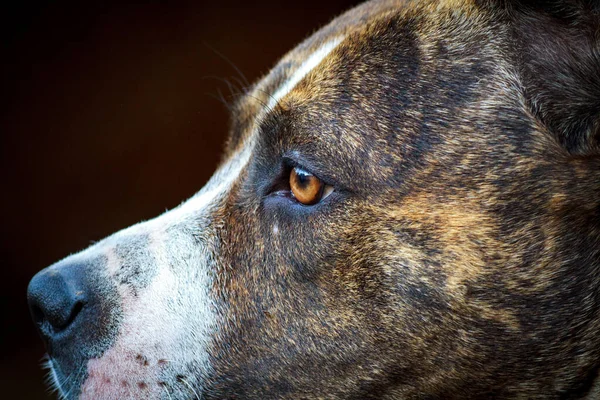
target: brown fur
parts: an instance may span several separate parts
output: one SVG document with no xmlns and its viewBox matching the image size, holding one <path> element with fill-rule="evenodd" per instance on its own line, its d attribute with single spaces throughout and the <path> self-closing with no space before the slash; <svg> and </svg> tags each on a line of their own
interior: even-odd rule
<svg viewBox="0 0 600 400">
<path fill-rule="evenodd" d="M 576 15 L 522 3 L 454 1 L 434 2 L 373 1 L 343 15 L 288 54 L 237 106 L 229 152 L 239 147 L 255 128 L 261 131 L 254 158 L 216 217 L 222 249 L 214 295 L 225 300 L 219 313 L 230 324 L 213 345 L 215 371 L 207 393 L 219 398 L 338 398 L 466 399 L 471 398 L 597 398 L 600 361 L 600 160 L 597 153 L 600 102 L 598 44 L 599 17 L 596 4 L 572 2 Z M 264 199 L 268 192 L 262 182 L 286 179 L 279 160 L 292 151 L 299 152 L 311 171 L 337 188 L 329 199 L 311 208 L 297 206 L 292 212 Z M 344 40 L 318 69 L 311 72 L 272 112 L 257 119 L 269 96 L 305 57 L 329 39 L 343 34 Z"/>
</svg>

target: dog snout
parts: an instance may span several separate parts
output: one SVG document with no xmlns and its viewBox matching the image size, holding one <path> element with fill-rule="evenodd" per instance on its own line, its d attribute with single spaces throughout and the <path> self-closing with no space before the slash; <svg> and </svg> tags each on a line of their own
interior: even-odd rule
<svg viewBox="0 0 600 400">
<path fill-rule="evenodd" d="M 96 273 L 101 266 L 103 262 L 98 260 L 70 261 L 66 260 L 40 271 L 30 282 L 27 294 L 31 315 L 38 330 L 45 342 L 49 353 L 53 355 L 56 344 L 62 347 L 67 343 L 73 348 L 77 347 L 81 349 L 105 338 L 108 330 L 112 330 L 113 317 L 112 317 L 114 305 L 109 304 L 115 296 L 106 298 L 106 289 Z"/>
<path fill-rule="evenodd" d="M 53 335 L 72 329 L 71 327 L 78 324 L 85 314 L 84 309 L 89 300 L 87 286 L 76 266 L 69 265 L 61 267 L 44 269 L 35 276 L 29 284 L 28 293 L 28 301 L 32 316 L 41 334 L 47 339 L 51 339 Z"/>
</svg>

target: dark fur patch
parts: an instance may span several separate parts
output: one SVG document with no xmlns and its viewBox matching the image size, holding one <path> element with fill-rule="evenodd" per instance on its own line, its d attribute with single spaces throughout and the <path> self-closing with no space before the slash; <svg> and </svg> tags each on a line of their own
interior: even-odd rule
<svg viewBox="0 0 600 400">
<path fill-rule="evenodd" d="M 596 158 L 599 81 L 596 43 L 590 35 L 598 29 L 597 19 L 580 12 L 577 18 L 519 3 L 419 2 L 375 1 L 349 12 L 299 46 L 240 102 L 229 151 L 234 151 L 257 129 L 259 137 L 253 158 L 218 215 L 220 258 L 214 295 L 224 300 L 218 313 L 228 324 L 212 350 L 214 370 L 208 381 L 207 398 L 573 398 L 583 397 L 591 390 L 600 361 L 600 161 Z M 323 203 L 308 208 L 268 193 L 289 165 L 302 165 L 336 189 Z M 270 94 L 321 44 L 341 35 L 345 40 L 261 121 L 254 120 Z"/>
</svg>

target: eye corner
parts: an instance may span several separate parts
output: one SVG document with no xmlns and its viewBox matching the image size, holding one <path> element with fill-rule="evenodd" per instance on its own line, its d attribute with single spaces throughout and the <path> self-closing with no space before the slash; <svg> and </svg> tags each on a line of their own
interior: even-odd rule
<svg viewBox="0 0 600 400">
<path fill-rule="evenodd" d="M 324 200 L 330 196 L 335 190 L 335 189 L 333 186 L 325 184 L 323 191 L 323 193 L 320 201 L 322 202 Z"/>
</svg>

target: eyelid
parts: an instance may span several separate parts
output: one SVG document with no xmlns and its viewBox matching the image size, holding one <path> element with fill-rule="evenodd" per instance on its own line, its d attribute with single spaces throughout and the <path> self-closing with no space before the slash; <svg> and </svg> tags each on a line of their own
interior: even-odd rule
<svg viewBox="0 0 600 400">
<path fill-rule="evenodd" d="M 307 172 L 313 175 L 319 179 L 327 186 L 331 186 L 337 188 L 338 186 L 335 182 L 330 176 L 310 162 L 303 157 L 302 157 L 296 152 L 291 153 L 282 157 L 283 164 L 290 170 L 293 168 L 298 168 Z"/>
</svg>

